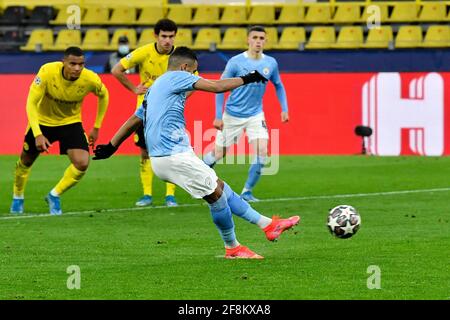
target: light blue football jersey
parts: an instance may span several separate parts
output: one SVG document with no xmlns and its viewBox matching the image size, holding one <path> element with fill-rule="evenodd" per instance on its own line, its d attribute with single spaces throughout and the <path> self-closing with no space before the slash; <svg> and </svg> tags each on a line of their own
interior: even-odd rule
<svg viewBox="0 0 450 320">
<path fill-rule="evenodd" d="M 150 156 L 154 157 L 167 156 L 188 151 L 192 149 L 186 129 L 184 113 L 186 97 L 186 92 L 194 90 L 193 85 L 201 78 L 186 71 L 168 71 L 158 78 L 146 93 L 143 103 L 137 110 L 135 115 L 144 121 L 144 133 L 148 152 Z"/>
<path fill-rule="evenodd" d="M 285 90 L 280 77 L 277 61 L 273 57 L 263 54 L 260 59 L 251 59 L 246 51 L 231 58 L 228 62 L 222 75 L 222 79 L 242 76 L 256 69 L 262 75 L 271 81 L 274 85 L 276 89 L 276 93 L 281 105 L 283 111 L 287 112 L 288 108 Z M 226 102 L 225 109 L 228 114 L 236 117 L 245 118 L 259 114 L 263 111 L 263 97 L 266 89 L 267 83 L 252 83 L 232 90 Z M 216 95 L 216 119 L 222 119 L 224 97 L 223 93 Z"/>
</svg>

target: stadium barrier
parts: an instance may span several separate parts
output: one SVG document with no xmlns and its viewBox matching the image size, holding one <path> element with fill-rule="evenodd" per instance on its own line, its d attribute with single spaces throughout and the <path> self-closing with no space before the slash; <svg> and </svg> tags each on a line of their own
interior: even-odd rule
<svg viewBox="0 0 450 320">
<path fill-rule="evenodd" d="M 450 48 L 444 49 L 422 49 L 382 50 L 378 49 L 366 50 L 345 50 L 281 51 L 273 50 L 264 52 L 278 60 L 281 72 L 298 73 L 306 72 L 310 73 L 331 72 L 421 72 L 429 71 L 450 72 Z M 42 64 L 49 62 L 62 60 L 62 52 L 44 53 L 0 53 L 0 74 L 28 74 L 37 72 Z M 210 73 L 223 71 L 228 60 L 235 55 L 243 51 L 197 51 L 200 71 Z M 104 73 L 105 62 L 108 61 L 110 52 L 98 52 L 86 51 L 86 66 L 95 72 Z"/>
<path fill-rule="evenodd" d="M 281 123 L 280 114 L 281 110 L 273 86 L 269 85 L 264 101 L 267 124 L 272 137 L 271 150 L 279 150 L 280 154 L 297 154 L 301 155 L 318 154 L 348 155 L 361 153 L 361 138 L 354 134 L 355 127 L 359 125 L 367 125 L 373 128 L 373 135 L 366 140 L 368 152 L 377 155 L 422 155 L 437 156 L 450 154 L 450 72 L 436 73 L 317 73 L 283 74 L 282 78 L 286 88 L 289 106 L 290 120 L 287 124 Z M 27 123 L 25 107 L 29 86 L 33 79 L 33 75 L 0 75 L 0 87 L 8 89 L 0 97 L 0 154 L 16 154 L 20 152 L 24 133 Z M 186 112 L 187 126 L 195 152 L 199 154 L 212 147 L 215 131 L 212 126 L 215 111 L 213 94 L 197 92 L 188 99 Z M 110 104 L 100 134 L 99 143 L 107 142 L 118 128 L 135 110 L 136 97 L 121 86 L 117 80 L 110 75 L 100 75 L 110 92 Z M 83 110 L 83 119 L 86 132 L 90 129 L 94 121 L 96 112 L 96 97 L 91 95 L 86 98 Z M 139 154 L 130 137 L 120 149 L 119 154 Z M 202 74 L 206 78 L 217 79 L 220 74 Z M 249 148 L 237 147 L 236 153 L 247 153 Z M 139 83 L 138 75 L 131 75 L 132 82 Z M 51 153 L 58 153 L 58 148 L 52 147 Z"/>
</svg>

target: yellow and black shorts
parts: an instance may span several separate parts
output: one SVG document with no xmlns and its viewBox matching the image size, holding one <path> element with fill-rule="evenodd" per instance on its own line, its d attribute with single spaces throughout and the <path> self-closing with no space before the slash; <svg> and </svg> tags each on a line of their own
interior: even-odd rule
<svg viewBox="0 0 450 320">
<path fill-rule="evenodd" d="M 60 154 L 67 154 L 67 149 L 81 149 L 85 150 L 89 152 L 89 147 L 88 140 L 81 123 L 77 122 L 72 124 L 52 127 L 49 126 L 39 125 L 43 135 L 48 139 L 50 143 L 57 141 L 59 141 L 60 149 Z M 39 153 L 36 147 L 35 140 L 31 127 L 26 134 L 23 148 L 24 152 L 29 153 Z"/>
<path fill-rule="evenodd" d="M 134 139 L 135 145 L 141 148 L 146 150 L 147 149 L 145 141 L 144 130 L 144 128 L 142 124 L 136 131 L 134 137 Z"/>
</svg>

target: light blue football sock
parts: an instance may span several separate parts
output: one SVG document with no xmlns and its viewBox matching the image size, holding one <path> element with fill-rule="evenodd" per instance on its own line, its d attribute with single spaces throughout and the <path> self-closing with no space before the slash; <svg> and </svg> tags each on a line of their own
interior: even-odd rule
<svg viewBox="0 0 450 320">
<path fill-rule="evenodd" d="M 248 179 L 247 180 L 245 184 L 245 189 L 251 191 L 256 184 L 260 178 L 262 170 L 265 164 L 266 158 L 266 157 L 257 156 L 256 158 L 251 165 L 249 169 Z"/>
<path fill-rule="evenodd" d="M 203 156 L 203 160 L 205 164 L 212 168 L 215 165 L 216 161 L 214 154 L 213 156 L 213 151 L 211 151 L 207 153 L 207 154 Z"/>
<path fill-rule="evenodd" d="M 234 247 L 238 245 L 234 229 L 234 223 L 232 219 L 232 215 L 231 210 L 227 202 L 225 193 L 223 193 L 221 197 L 215 202 L 209 205 L 208 203 L 213 220 L 213 221 L 218 229 L 221 236 L 224 242 L 226 247 Z"/>
<path fill-rule="evenodd" d="M 226 194 L 228 204 L 230 208 L 232 213 L 250 222 L 250 223 L 257 224 L 260 219 L 261 219 L 261 215 L 255 210 L 244 200 L 236 193 L 234 192 L 226 182 L 224 182 L 224 194 Z"/>
</svg>

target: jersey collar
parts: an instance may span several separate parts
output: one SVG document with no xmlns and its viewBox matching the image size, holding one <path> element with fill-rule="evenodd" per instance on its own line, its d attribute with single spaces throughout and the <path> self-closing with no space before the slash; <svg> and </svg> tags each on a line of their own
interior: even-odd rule
<svg viewBox="0 0 450 320">
<path fill-rule="evenodd" d="M 157 42 L 154 42 L 154 47 L 156 52 L 161 55 L 162 53 L 159 52 L 157 48 Z M 171 55 L 175 49 L 175 46 L 173 46 L 170 52 L 167 53 L 167 55 Z"/>
<path fill-rule="evenodd" d="M 250 59 L 254 60 L 258 60 L 259 59 L 254 59 L 250 58 L 247 51 L 244 51 L 243 53 L 244 57 Z M 262 59 L 266 56 L 265 55 L 263 52 L 261 55 L 261 59 Z"/>
</svg>

